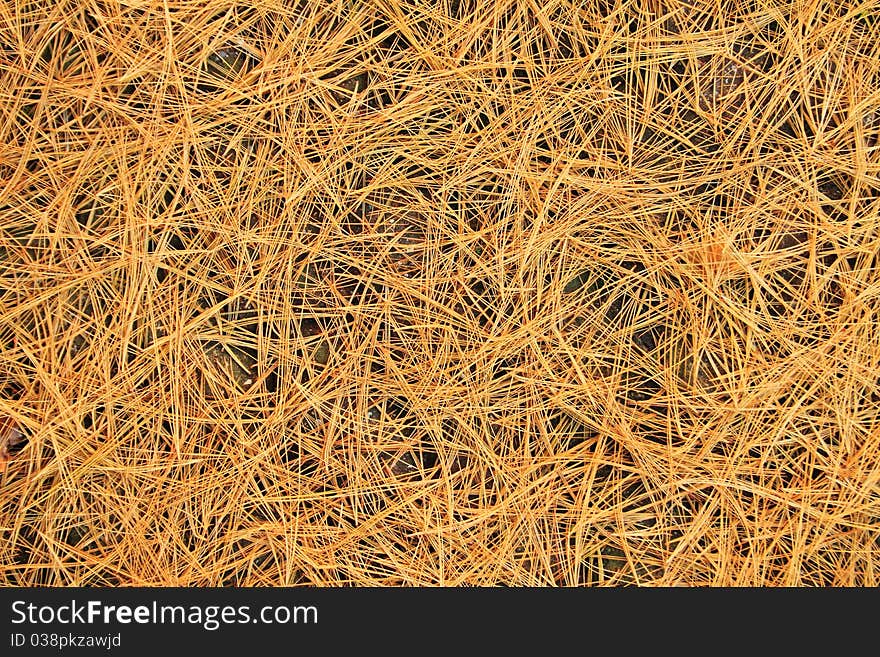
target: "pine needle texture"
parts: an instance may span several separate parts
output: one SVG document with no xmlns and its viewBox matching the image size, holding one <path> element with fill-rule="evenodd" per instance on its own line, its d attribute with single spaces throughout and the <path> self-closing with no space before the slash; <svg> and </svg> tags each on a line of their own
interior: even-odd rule
<svg viewBox="0 0 880 657">
<path fill-rule="evenodd" d="M 879 586 L 880 561 L 880 0 L 163 0 L 3 0 L 0 4 L 0 584 L 7 586 Z"/>
</svg>

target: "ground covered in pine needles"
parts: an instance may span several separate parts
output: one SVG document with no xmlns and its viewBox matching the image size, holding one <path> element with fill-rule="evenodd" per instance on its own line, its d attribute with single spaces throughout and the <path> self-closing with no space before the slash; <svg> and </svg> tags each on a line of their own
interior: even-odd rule
<svg viewBox="0 0 880 657">
<path fill-rule="evenodd" d="M 293 1 L 18 0 L 0 3 L 0 580 L 7 585 L 878 585 L 880 581 L 880 4 L 877 0 L 603 0 L 381 0 Z"/>
</svg>

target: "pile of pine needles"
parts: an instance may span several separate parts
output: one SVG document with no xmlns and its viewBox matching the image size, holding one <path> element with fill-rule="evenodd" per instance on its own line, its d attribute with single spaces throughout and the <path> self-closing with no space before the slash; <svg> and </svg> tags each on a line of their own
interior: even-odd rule
<svg viewBox="0 0 880 657">
<path fill-rule="evenodd" d="M 880 567 L 880 4 L 877 0 L 493 0 L 164 1 L 146 0 L 18 0 L 0 5 L 0 580 L 7 585 L 879 585 Z"/>
</svg>

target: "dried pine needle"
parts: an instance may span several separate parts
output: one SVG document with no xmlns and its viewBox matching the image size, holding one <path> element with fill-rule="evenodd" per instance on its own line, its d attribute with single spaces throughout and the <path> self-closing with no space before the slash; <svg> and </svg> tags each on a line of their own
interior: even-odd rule
<svg viewBox="0 0 880 657">
<path fill-rule="evenodd" d="M 21 2 L 0 5 L 0 529 L 0 581 L 8 585 L 528 585 L 583 586 L 649 585 L 876 586 L 880 583 L 880 273 L 880 2 L 528 1 L 240 2 Z"/>
</svg>

